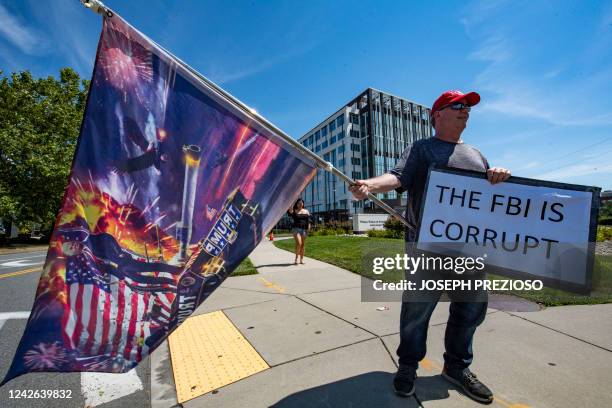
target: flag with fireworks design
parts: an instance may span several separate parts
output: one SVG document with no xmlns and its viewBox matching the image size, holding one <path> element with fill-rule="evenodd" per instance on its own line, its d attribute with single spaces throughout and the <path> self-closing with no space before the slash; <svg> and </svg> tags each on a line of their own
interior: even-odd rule
<svg viewBox="0 0 612 408">
<path fill-rule="evenodd" d="M 217 287 L 259 243 L 316 173 L 314 164 L 273 131 L 223 95 L 116 15 L 104 19 L 87 105 L 69 182 L 51 240 L 32 312 L 5 382 L 24 373 L 36 371 L 85 371 L 124 372 L 132 368 L 160 344 Z"/>
</svg>

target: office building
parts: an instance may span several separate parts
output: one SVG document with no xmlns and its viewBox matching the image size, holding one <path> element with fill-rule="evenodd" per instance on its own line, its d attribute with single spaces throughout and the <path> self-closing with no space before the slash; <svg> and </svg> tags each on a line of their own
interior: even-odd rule
<svg viewBox="0 0 612 408">
<path fill-rule="evenodd" d="M 299 142 L 332 164 L 338 169 L 353 179 L 364 179 L 383 174 L 393 167 L 408 144 L 417 140 L 430 137 L 432 132 L 429 116 L 430 108 L 372 88 L 368 88 L 300 138 Z M 318 219 L 331 220 L 347 220 L 350 214 L 381 212 L 371 201 L 352 201 L 348 186 L 331 174 L 323 170 L 318 170 L 315 178 L 306 188 L 303 195 L 307 209 Z M 405 204 L 405 197 L 399 197 L 395 191 L 376 195 L 397 209 Z"/>
</svg>

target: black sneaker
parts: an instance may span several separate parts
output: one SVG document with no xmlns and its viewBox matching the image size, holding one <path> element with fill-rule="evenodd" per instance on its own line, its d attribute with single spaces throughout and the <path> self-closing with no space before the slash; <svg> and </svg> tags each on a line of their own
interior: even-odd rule
<svg viewBox="0 0 612 408">
<path fill-rule="evenodd" d="M 442 375 L 445 379 L 457 386 L 469 397 L 479 402 L 488 404 L 493 402 L 493 394 L 488 387 L 478 380 L 475 374 L 474 374 L 468 369 L 461 371 L 453 371 L 444 369 Z"/>
<path fill-rule="evenodd" d="M 403 397 L 408 397 L 414 394 L 415 390 L 416 369 L 412 367 L 408 366 L 404 366 L 400 365 L 393 381 L 394 390 L 397 395 Z"/>
</svg>

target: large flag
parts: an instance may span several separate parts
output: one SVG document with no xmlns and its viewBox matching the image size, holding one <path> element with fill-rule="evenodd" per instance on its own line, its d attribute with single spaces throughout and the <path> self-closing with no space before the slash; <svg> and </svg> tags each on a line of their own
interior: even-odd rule
<svg viewBox="0 0 612 408">
<path fill-rule="evenodd" d="M 36 371 L 81 371 L 126 372 L 156 348 L 236 268 L 280 218 L 315 174 L 315 163 L 240 104 L 203 79 L 117 16 L 104 18 L 88 100 L 69 182 L 55 226 L 30 318 L 5 381 L 26 373 Z"/>
</svg>

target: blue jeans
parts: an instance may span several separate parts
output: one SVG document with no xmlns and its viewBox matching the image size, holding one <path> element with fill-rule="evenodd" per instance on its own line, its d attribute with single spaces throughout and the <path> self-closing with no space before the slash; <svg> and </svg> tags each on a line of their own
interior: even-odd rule
<svg viewBox="0 0 612 408">
<path fill-rule="evenodd" d="M 488 304 L 486 300 L 476 302 L 450 301 L 450 313 L 445 334 L 445 348 L 444 359 L 446 368 L 450 370 L 462 370 L 468 367 L 473 359 L 472 340 L 477 327 L 484 321 Z M 406 301 L 402 303 L 400 322 L 400 344 L 397 351 L 400 365 L 410 366 L 416 369 L 419 363 L 426 355 L 426 342 L 429 323 L 431 315 L 439 300 L 442 292 L 432 292 L 430 301 Z M 479 299 L 483 298 L 483 293 L 479 293 Z M 451 300 L 453 295 L 449 293 Z"/>
</svg>

